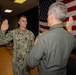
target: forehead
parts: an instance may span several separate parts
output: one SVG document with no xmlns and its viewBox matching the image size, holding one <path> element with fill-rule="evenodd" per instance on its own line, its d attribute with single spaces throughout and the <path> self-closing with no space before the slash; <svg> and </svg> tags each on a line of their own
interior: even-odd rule
<svg viewBox="0 0 76 75">
<path fill-rule="evenodd" d="M 27 20 L 26 17 L 22 17 L 18 20 Z"/>
</svg>

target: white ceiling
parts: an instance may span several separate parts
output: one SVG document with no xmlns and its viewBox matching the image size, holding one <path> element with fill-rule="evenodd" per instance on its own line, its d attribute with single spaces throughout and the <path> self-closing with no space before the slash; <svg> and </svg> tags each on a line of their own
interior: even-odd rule
<svg viewBox="0 0 76 75">
<path fill-rule="evenodd" d="M 32 8 L 36 6 L 38 6 L 38 0 L 27 0 L 25 3 L 21 4 L 14 3 L 14 0 L 0 0 L 0 15 L 2 16 L 11 17 L 15 16 L 19 14 Z M 13 12 L 9 14 L 5 13 L 4 12 L 5 9 L 12 9 L 13 11 Z"/>
</svg>

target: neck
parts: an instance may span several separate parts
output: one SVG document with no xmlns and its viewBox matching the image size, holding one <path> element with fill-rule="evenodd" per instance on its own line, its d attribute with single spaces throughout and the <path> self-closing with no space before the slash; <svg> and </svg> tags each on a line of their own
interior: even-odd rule
<svg viewBox="0 0 76 75">
<path fill-rule="evenodd" d="M 24 27 L 20 27 L 20 29 L 24 31 L 25 30 L 27 29 Z"/>
<path fill-rule="evenodd" d="M 54 20 L 54 22 L 53 20 L 50 26 L 51 27 L 57 24 L 61 24 L 63 22 L 59 21 Z"/>
</svg>

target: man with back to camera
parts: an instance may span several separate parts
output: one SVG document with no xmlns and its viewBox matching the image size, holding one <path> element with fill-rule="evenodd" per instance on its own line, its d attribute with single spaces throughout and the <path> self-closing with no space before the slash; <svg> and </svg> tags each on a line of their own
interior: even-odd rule
<svg viewBox="0 0 76 75">
<path fill-rule="evenodd" d="M 38 36 L 36 42 L 35 46 L 34 46 L 30 52 L 28 57 L 27 62 L 30 67 L 34 67 L 38 65 L 40 65 L 39 70 L 39 75 L 66 75 L 66 68 L 69 57 L 70 54 L 74 46 L 74 42 L 75 40 L 73 35 L 64 29 L 62 23 L 65 18 L 66 18 L 67 10 L 66 5 L 61 2 L 57 2 L 53 4 L 49 7 L 48 16 L 48 25 L 50 28 L 49 30 L 45 32 L 41 35 Z"/>
</svg>

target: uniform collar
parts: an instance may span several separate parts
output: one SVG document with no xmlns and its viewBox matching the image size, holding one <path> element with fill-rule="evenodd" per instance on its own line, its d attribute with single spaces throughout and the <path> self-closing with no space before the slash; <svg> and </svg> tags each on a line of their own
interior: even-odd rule
<svg viewBox="0 0 76 75">
<path fill-rule="evenodd" d="M 27 28 L 24 30 L 22 30 L 19 28 L 20 31 L 27 32 Z"/>
<path fill-rule="evenodd" d="M 63 28 L 63 25 L 61 24 L 56 24 L 52 26 L 52 28 L 51 26 L 49 30 L 55 29 L 58 28 Z"/>
</svg>

